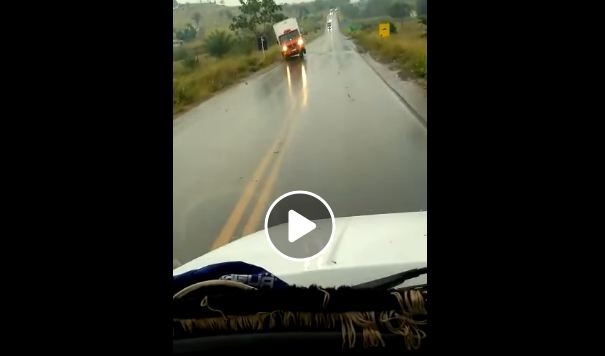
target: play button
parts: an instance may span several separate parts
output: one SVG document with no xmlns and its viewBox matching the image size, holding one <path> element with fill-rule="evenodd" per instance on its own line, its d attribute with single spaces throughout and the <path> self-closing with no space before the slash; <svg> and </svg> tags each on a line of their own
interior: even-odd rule
<svg viewBox="0 0 605 356">
<path fill-rule="evenodd" d="M 301 260 L 311 259 L 326 250 L 335 232 L 334 214 L 325 200 L 316 194 L 306 191 L 292 191 L 281 196 L 272 203 L 265 217 L 265 233 L 270 244 L 277 253 L 288 259 Z"/>
<path fill-rule="evenodd" d="M 289 210 L 288 217 L 288 241 L 292 243 L 296 241 L 308 233 L 312 231 L 316 228 L 316 224 L 293 210 Z"/>
</svg>

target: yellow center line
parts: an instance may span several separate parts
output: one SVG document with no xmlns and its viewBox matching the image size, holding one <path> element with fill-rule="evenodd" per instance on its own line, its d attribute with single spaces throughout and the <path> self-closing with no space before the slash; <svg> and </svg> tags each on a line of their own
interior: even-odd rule
<svg viewBox="0 0 605 356">
<path fill-rule="evenodd" d="M 251 180 L 247 184 L 242 194 L 217 237 L 211 246 L 211 250 L 226 244 L 230 241 L 237 227 L 248 204 L 253 196 L 256 186 L 256 181 L 260 181 L 264 174 L 270 162 L 273 149 L 273 145 L 270 150 L 265 155 L 258 166 Z"/>
<path fill-rule="evenodd" d="M 234 234 L 243 217 L 244 213 L 252 198 L 258 186 L 257 182 L 262 182 L 262 179 L 271 161 L 275 156 L 274 152 L 278 150 L 283 141 L 282 137 L 286 136 L 291 122 L 287 121 L 277 136 L 277 139 L 265 154 L 256 169 L 251 180 L 246 185 L 242 194 L 214 242 L 209 249 L 212 250 L 229 243 L 234 236 Z M 294 107 L 290 112 L 286 114 L 286 118 L 291 117 L 296 107 Z"/>
<path fill-rule="evenodd" d="M 263 217 L 264 209 L 265 208 L 276 181 L 278 173 L 282 164 L 285 153 L 285 146 L 280 153 L 272 168 L 265 184 L 248 220 L 243 229 L 242 235 L 248 235 L 257 231 Z"/>
<path fill-rule="evenodd" d="M 282 129 L 276 137 L 275 142 L 265 154 L 256 169 L 252 178 L 246 185 L 242 194 L 217 237 L 211 246 L 211 250 L 217 248 L 230 242 L 237 228 L 241 222 L 246 209 L 253 198 L 256 190 L 259 186 L 258 182 L 263 182 L 263 176 L 274 158 L 274 162 L 266 182 L 254 207 L 243 229 L 242 234 L 247 235 L 256 231 L 263 217 L 264 209 L 272 192 L 277 179 L 278 173 L 283 162 L 288 141 L 292 128 L 295 114 L 302 106 L 306 106 L 307 83 L 306 72 L 303 64 L 302 70 L 303 90 L 303 103 L 293 97 L 289 66 L 286 67 L 287 71 L 289 95 L 291 101 L 295 103 L 285 115 L 286 119 Z M 276 152 L 279 153 L 276 159 Z M 278 151 L 282 147 L 281 152 Z"/>
<path fill-rule="evenodd" d="M 288 145 L 289 138 L 293 129 L 295 119 L 286 126 L 290 129 L 285 134 L 285 136 L 282 142 L 282 147 L 279 156 L 273 165 L 271 171 L 256 203 L 242 231 L 243 236 L 256 232 L 264 227 L 261 224 L 267 203 L 274 188 L 277 178 L 278 173 L 282 165 Z"/>
</svg>

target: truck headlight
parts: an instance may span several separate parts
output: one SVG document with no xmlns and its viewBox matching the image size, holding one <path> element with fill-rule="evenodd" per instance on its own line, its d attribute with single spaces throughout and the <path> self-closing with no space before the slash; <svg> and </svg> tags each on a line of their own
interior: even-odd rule
<svg viewBox="0 0 605 356">
<path fill-rule="evenodd" d="M 287 51 L 287 46 L 285 45 L 283 45 L 282 50 L 282 51 L 286 52 L 284 51 Z"/>
<path fill-rule="evenodd" d="M 299 38 L 297 42 L 298 45 L 301 46 L 302 46 L 304 42 L 302 38 Z"/>
</svg>

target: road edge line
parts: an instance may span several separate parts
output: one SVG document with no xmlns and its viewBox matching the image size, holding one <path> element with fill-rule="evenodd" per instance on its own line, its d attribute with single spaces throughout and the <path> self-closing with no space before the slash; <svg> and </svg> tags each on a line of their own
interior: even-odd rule
<svg viewBox="0 0 605 356">
<path fill-rule="evenodd" d="M 425 118 L 416 111 L 411 104 L 407 101 L 403 95 L 402 95 L 385 80 L 382 76 L 368 61 L 362 53 L 361 54 L 356 48 L 355 51 L 362 59 L 372 70 L 381 80 L 405 105 L 425 128 L 427 128 L 427 119 Z"/>
</svg>

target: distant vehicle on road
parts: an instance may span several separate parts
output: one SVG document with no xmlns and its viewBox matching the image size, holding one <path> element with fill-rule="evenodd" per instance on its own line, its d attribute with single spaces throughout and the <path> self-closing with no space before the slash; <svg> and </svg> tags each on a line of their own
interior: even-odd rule
<svg viewBox="0 0 605 356">
<path fill-rule="evenodd" d="M 306 50 L 303 38 L 300 32 L 298 24 L 295 18 L 289 18 L 273 25 L 274 31 L 282 52 L 282 57 L 285 59 L 297 55 L 304 59 L 304 54 L 306 54 Z"/>
<path fill-rule="evenodd" d="M 328 20 L 327 23 L 327 28 L 330 32 L 332 28 L 332 24 L 331 20 Z"/>
</svg>

